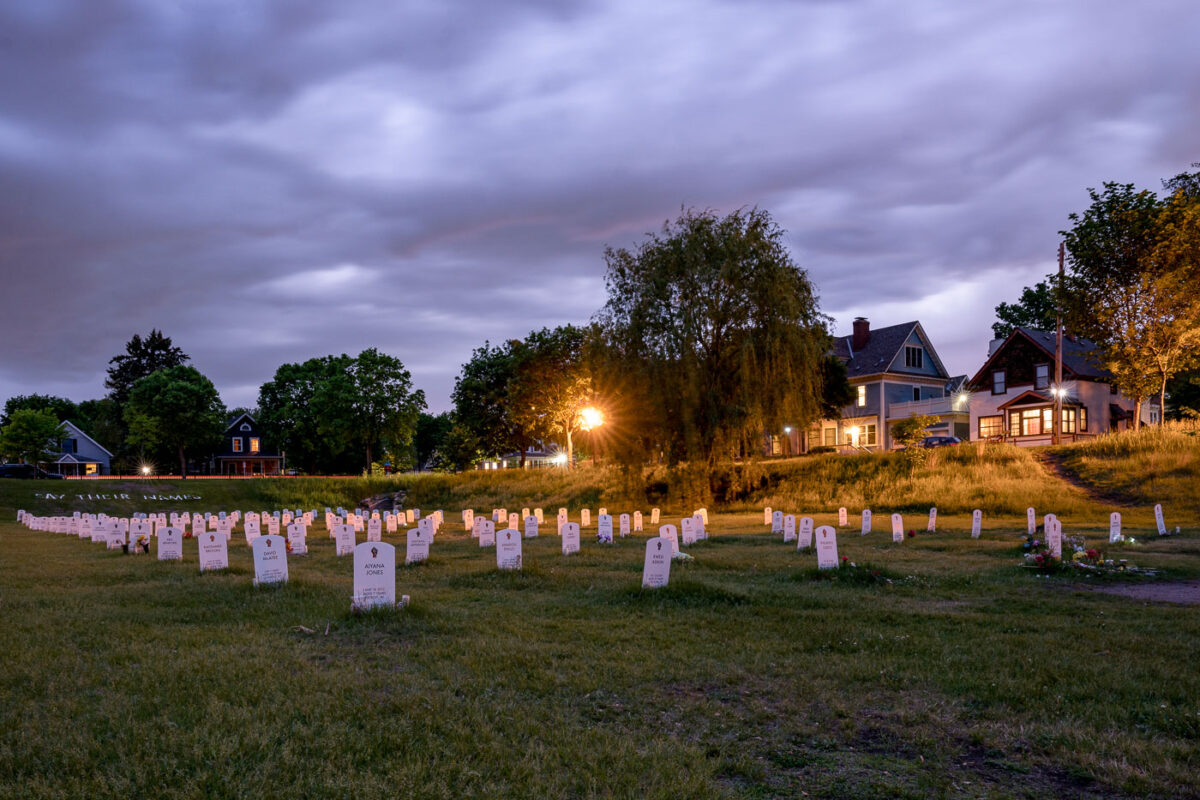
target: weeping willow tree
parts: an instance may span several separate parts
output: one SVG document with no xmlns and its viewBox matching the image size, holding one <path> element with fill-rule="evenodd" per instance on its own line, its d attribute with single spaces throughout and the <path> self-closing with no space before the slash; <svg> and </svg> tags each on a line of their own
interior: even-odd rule
<svg viewBox="0 0 1200 800">
<path fill-rule="evenodd" d="M 752 208 L 720 217 L 709 211 L 686 210 L 657 235 L 651 234 L 634 250 L 606 248 L 608 300 L 598 319 L 607 345 L 606 390 L 629 426 L 619 448 L 629 458 L 656 456 L 671 465 L 683 462 L 711 471 L 721 461 L 734 456 L 754 456 L 762 452 L 765 434 L 790 426 L 803 428 L 820 416 L 824 358 L 831 342 L 809 277 L 793 261 L 783 241 L 783 232 L 764 211 Z"/>
</svg>

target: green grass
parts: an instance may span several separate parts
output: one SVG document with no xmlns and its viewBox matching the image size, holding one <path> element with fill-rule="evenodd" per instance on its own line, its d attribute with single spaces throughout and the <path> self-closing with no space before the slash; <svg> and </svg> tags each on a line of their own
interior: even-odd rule
<svg viewBox="0 0 1200 800">
<path fill-rule="evenodd" d="M 351 615 L 352 568 L 317 527 L 310 536 L 311 556 L 291 559 L 288 586 L 255 589 L 245 540 L 235 534 L 227 572 L 199 574 L 194 543 L 188 541 L 182 565 L 114 553 L 67 536 L 27 531 L 11 522 L 14 510 L 83 507 L 111 512 L 153 507 L 130 482 L 127 500 L 38 499 L 50 483 L 0 481 L 0 798 L 123 797 L 800 797 L 1200 797 L 1194 766 L 1200 762 L 1200 618 L 1195 607 L 1142 602 L 1088 590 L 1089 579 L 1036 575 L 1017 566 L 1025 504 L 1060 513 L 1067 531 L 1103 545 L 1109 507 L 1065 487 L 1019 450 L 971 447 L 939 455 L 939 464 L 910 478 L 884 459 L 804 459 L 769 465 L 754 494 L 712 512 L 713 540 L 687 548 L 696 560 L 675 566 L 666 590 L 641 591 L 641 538 L 602 548 L 586 535 L 582 554 L 563 558 L 554 535 L 527 542 L 523 572 L 497 573 L 493 554 L 454 530 L 461 496 L 476 508 L 608 504 L 613 513 L 633 509 L 604 497 L 603 474 L 405 478 L 380 481 L 190 481 L 173 487 L 203 496 L 156 506 L 202 510 L 350 505 L 366 494 L 403 489 L 417 506 L 446 508 L 449 533 L 438 537 L 428 564 L 397 569 L 397 591 L 414 599 L 406 610 Z M 859 511 L 858 496 L 876 511 L 876 533 L 860 538 L 855 517 L 839 537 L 840 551 L 859 567 L 831 574 L 761 526 L 761 499 L 832 524 L 838 504 Z M 1113 554 L 1177 579 L 1200 579 L 1200 516 L 1168 505 L 1168 520 L 1185 528 L 1182 536 L 1157 539 L 1148 508 L 1124 508 L 1127 530 L 1145 543 Z M 919 532 L 931 499 L 942 509 L 938 532 L 892 544 L 886 514 L 899 509 Z M 986 507 L 983 537 L 970 539 L 968 511 Z"/>
</svg>

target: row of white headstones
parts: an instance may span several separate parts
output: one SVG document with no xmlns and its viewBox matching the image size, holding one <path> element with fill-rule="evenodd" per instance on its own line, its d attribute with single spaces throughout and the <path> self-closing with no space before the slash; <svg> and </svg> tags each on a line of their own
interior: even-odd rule
<svg viewBox="0 0 1200 800">
<path fill-rule="evenodd" d="M 772 533 L 782 533 L 784 543 L 795 541 L 798 549 L 805 549 L 813 546 L 813 518 L 803 515 L 798 522 L 795 515 L 765 507 L 763 523 L 771 526 Z M 1043 518 L 1043 528 L 1048 548 L 1055 557 L 1062 558 L 1062 525 L 1055 514 L 1046 514 Z M 819 567 L 828 568 L 828 561 L 820 558 L 821 545 L 827 536 L 832 542 L 833 562 L 834 567 L 837 561 L 835 532 L 832 527 L 824 526 L 830 532 L 822 537 L 821 528 L 816 529 Z M 1124 541 L 1121 512 L 1114 511 L 1110 515 L 1109 544 Z M 905 532 L 903 518 L 900 513 L 892 513 L 891 520 L 893 542 L 900 543 L 904 542 Z M 972 513 L 971 538 L 979 538 L 982 530 L 983 513 L 976 508 Z M 1161 504 L 1155 504 L 1154 512 L 1158 535 L 1168 534 Z M 1033 506 L 1026 510 L 1027 532 L 1031 536 L 1035 534 L 1037 527 L 1037 514 Z M 861 513 L 861 534 L 866 535 L 872 531 L 872 510 L 864 509 Z M 937 508 L 931 507 L 926 528 L 927 532 L 936 532 Z M 847 508 L 841 507 L 838 511 L 838 526 L 845 527 L 848 523 Z"/>
<path fill-rule="evenodd" d="M 151 540 L 156 540 L 158 560 L 182 561 L 185 531 L 190 523 L 197 541 L 201 572 L 229 567 L 228 544 L 242 516 L 241 511 L 198 514 L 137 514 L 129 518 L 75 513 L 71 516 L 38 516 L 19 510 L 16 519 L 30 529 L 72 535 L 131 553 L 148 553 Z M 359 609 L 395 604 L 395 547 L 382 541 L 383 531 L 396 532 L 401 521 L 419 523 L 407 532 L 406 564 L 428 560 L 431 542 L 445 519 L 441 510 L 422 518 L 417 508 L 399 512 L 374 512 L 370 517 L 341 509 L 326 509 L 324 521 L 338 556 L 354 554 L 354 591 L 351 607 Z M 288 578 L 287 554 L 307 555 L 307 531 L 317 512 L 247 512 L 243 526 L 247 543 L 251 547 L 256 585 L 287 582 Z M 702 508 L 680 521 L 680 526 L 661 525 L 659 535 L 647 543 L 643 587 L 659 587 L 668 584 L 670 558 L 679 552 L 679 529 L 685 546 L 707 538 L 708 511 Z M 477 537 L 481 547 L 496 546 L 497 567 L 502 570 L 522 569 L 521 531 L 516 528 L 516 515 L 494 508 L 491 520 L 468 509 L 463 512 L 464 527 Z M 580 526 L 590 524 L 590 510 L 582 509 L 579 523 L 569 522 L 567 508 L 560 508 L 556 520 L 565 556 L 580 551 Z M 618 515 L 620 536 L 644 529 L 641 511 Z M 602 507 L 598 516 L 598 542 L 613 543 L 613 517 Z M 525 516 L 524 538 L 535 538 L 544 516 L 540 508 Z M 503 518 L 511 527 L 497 532 L 495 523 Z M 651 524 L 659 522 L 660 509 L 651 509 Z M 358 544 L 355 534 L 366 529 L 367 541 Z M 278 532 L 286 527 L 286 541 Z"/>
</svg>

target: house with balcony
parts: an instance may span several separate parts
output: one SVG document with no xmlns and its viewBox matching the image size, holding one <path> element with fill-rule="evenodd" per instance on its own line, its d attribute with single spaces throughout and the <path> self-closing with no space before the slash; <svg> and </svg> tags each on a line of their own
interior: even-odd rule
<svg viewBox="0 0 1200 800">
<path fill-rule="evenodd" d="M 1136 402 L 1120 393 L 1113 383 L 1111 373 L 1099 366 L 1095 357 L 1096 345 L 1090 341 L 1064 335 L 1062 358 L 1062 383 L 1055 386 L 1056 333 L 1018 327 L 1006 339 L 992 340 L 987 360 L 969 382 L 971 439 L 979 441 L 1005 441 L 1025 446 L 1047 445 L 1053 443 L 1054 412 L 1061 392 L 1061 441 L 1066 443 L 1132 427 L 1135 415 Z M 1161 419 L 1155 399 L 1142 405 L 1142 422 L 1148 424 Z"/>
<path fill-rule="evenodd" d="M 867 318 L 854 319 L 852 335 L 834 339 L 833 354 L 845 364 L 849 383 L 854 394 L 852 403 L 842 409 L 841 418 L 819 421 L 801 437 L 798 432 L 791 432 L 793 452 L 808 451 L 816 447 L 835 447 L 842 451 L 892 449 L 894 445 L 889 426 L 914 414 L 930 415 L 938 420 L 928 428 L 930 435 L 952 435 L 967 439 L 970 422 L 968 396 L 962 389 L 966 376 L 951 376 L 942 363 L 931 341 L 919 322 L 914 321 L 872 330 Z"/>
<path fill-rule="evenodd" d="M 282 474 L 283 456 L 268 446 L 259 431 L 256 421 L 248 413 L 243 413 L 231 422 L 224 434 L 224 449 L 215 456 L 218 472 L 223 475 L 238 476 L 277 476 Z"/>
</svg>

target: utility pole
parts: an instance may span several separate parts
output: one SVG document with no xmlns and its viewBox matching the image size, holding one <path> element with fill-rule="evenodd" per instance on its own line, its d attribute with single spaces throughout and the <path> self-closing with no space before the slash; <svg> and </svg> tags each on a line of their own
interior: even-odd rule
<svg viewBox="0 0 1200 800">
<path fill-rule="evenodd" d="M 1055 382 L 1052 392 L 1055 399 L 1055 406 L 1053 424 L 1053 445 L 1061 444 L 1062 434 L 1062 399 L 1063 395 L 1062 378 L 1063 329 L 1061 296 L 1064 272 L 1065 243 L 1060 242 L 1058 253 L 1058 285 L 1056 295 L 1057 322 L 1056 327 Z"/>
</svg>

